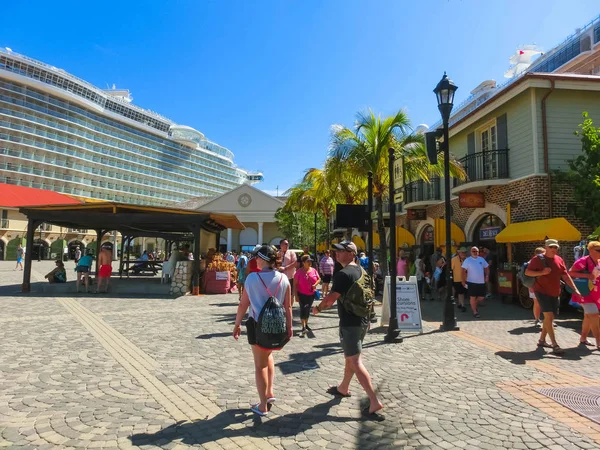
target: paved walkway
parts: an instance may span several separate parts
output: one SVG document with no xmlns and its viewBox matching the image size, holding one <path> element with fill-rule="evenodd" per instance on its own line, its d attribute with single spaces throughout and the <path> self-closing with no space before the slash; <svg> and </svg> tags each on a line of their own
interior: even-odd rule
<svg viewBox="0 0 600 450">
<path fill-rule="evenodd" d="M 400 344 L 383 344 L 381 329 L 368 334 L 364 356 L 384 405 L 387 421 L 378 424 L 360 419 L 360 408 L 366 403 L 359 384 L 352 382 L 353 398 L 333 399 L 324 392 L 342 375 L 343 360 L 338 343 L 336 312 L 328 311 L 310 321 L 315 333 L 307 339 L 294 338 L 276 357 L 276 393 L 278 400 L 267 419 L 257 419 L 249 410 L 249 403 L 256 400 L 251 352 L 244 338 L 234 342 L 231 332 L 237 304 L 237 295 L 184 297 L 175 300 L 118 298 L 88 295 L 61 298 L 21 296 L 18 291 L 21 273 L 12 271 L 13 263 L 0 262 L 0 446 L 15 448 L 283 448 L 288 449 L 309 448 L 554 449 L 600 448 L 600 427 L 534 391 L 544 387 L 599 385 L 600 353 L 571 349 L 560 359 L 535 350 L 536 338 L 526 311 L 512 305 L 489 304 L 481 310 L 483 319 L 475 322 L 468 313 L 459 313 L 461 332 L 437 333 L 436 319 L 443 315 L 440 302 L 424 303 L 425 334 L 408 337 Z M 562 316 L 558 336 L 565 349 L 577 344 L 576 319 Z M 41 278 L 52 264 L 34 262 L 33 280 Z"/>
</svg>

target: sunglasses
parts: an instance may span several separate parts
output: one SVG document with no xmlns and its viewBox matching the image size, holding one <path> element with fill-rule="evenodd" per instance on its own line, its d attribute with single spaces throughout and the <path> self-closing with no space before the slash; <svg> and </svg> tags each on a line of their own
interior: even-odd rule
<svg viewBox="0 0 600 450">
<path fill-rule="evenodd" d="M 471 253 L 475 254 L 479 253 L 479 251 L 472 250 Z"/>
</svg>

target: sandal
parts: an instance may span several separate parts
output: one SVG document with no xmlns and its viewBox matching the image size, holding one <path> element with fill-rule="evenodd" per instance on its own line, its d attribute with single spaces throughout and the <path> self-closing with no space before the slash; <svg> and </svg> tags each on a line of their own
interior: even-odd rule
<svg viewBox="0 0 600 450">
<path fill-rule="evenodd" d="M 551 353 L 556 355 L 560 355 L 564 354 L 564 350 L 558 345 L 554 346 L 552 346 L 553 351 Z"/>
<path fill-rule="evenodd" d="M 587 341 L 580 341 L 580 345 L 590 346 L 594 346 L 593 345 L 590 341 L 586 340 Z"/>
<path fill-rule="evenodd" d="M 268 411 L 266 412 L 261 411 L 259 408 L 260 403 L 255 403 L 257 404 L 251 405 L 251 411 L 259 416 L 263 417 L 268 415 Z"/>
<path fill-rule="evenodd" d="M 369 412 L 369 407 L 367 407 L 361 410 L 361 414 L 365 419 L 374 421 L 381 422 L 385 420 L 385 416 L 381 414 L 377 411 L 373 412 Z"/>
<path fill-rule="evenodd" d="M 336 396 L 334 397 L 348 398 L 352 396 L 349 392 L 346 394 L 344 394 L 339 391 L 337 386 L 331 386 L 326 392 L 331 395 Z"/>
<path fill-rule="evenodd" d="M 538 341 L 537 346 L 539 347 L 548 348 L 552 348 L 552 345 L 542 341 Z"/>
<path fill-rule="evenodd" d="M 479 312 L 475 313 L 474 312 L 473 317 L 478 318 L 480 318 L 481 317 L 479 313 L 477 313 Z"/>
</svg>

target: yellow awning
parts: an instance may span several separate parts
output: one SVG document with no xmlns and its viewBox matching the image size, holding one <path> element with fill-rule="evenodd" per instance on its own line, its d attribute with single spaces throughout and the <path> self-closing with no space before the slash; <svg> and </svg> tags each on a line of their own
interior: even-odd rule
<svg viewBox="0 0 600 450">
<path fill-rule="evenodd" d="M 434 219 L 434 243 L 436 247 L 445 247 L 446 235 L 446 226 L 445 219 Z M 458 246 L 461 242 L 465 242 L 466 240 L 464 232 L 455 223 L 451 222 L 451 239 L 453 242 L 453 247 Z"/>
<path fill-rule="evenodd" d="M 396 227 L 396 241 L 397 247 L 410 247 L 414 246 L 416 241 L 414 236 L 406 229 L 402 227 Z"/>
<path fill-rule="evenodd" d="M 374 231 L 373 234 L 373 246 L 375 247 L 379 247 L 380 245 L 380 240 L 379 235 L 378 233 Z"/>
<path fill-rule="evenodd" d="M 565 241 L 579 241 L 581 238 L 581 233 L 564 218 L 554 218 L 527 222 L 513 223 L 509 225 L 496 236 L 496 242 L 501 243 L 532 242 L 538 242 L 550 238 Z"/>
<path fill-rule="evenodd" d="M 359 250 L 366 251 L 366 245 L 364 241 L 361 237 L 355 235 L 355 236 L 352 237 L 352 242 L 356 245 Z"/>
</svg>

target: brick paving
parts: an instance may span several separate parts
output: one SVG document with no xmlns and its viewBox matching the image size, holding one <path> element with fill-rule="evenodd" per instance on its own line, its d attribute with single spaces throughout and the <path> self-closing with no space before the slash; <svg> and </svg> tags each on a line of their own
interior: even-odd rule
<svg viewBox="0 0 600 450">
<path fill-rule="evenodd" d="M 249 403 L 256 400 L 251 352 L 245 340 L 234 341 L 230 334 L 237 305 L 237 295 L 188 297 L 175 299 L 137 298 L 85 295 L 58 298 L 23 296 L 18 293 L 21 273 L 12 271 L 13 263 L 0 263 L 0 446 L 28 449 L 63 448 L 310 448 L 499 449 L 563 449 L 600 448 L 600 432 L 593 423 L 534 391 L 537 387 L 598 385 L 599 353 L 568 348 L 577 344 L 577 318 L 560 317 L 559 341 L 569 351 L 563 359 L 537 352 L 528 312 L 512 305 L 489 304 L 481 310 L 484 319 L 476 321 L 467 313 L 459 313 L 461 332 L 435 333 L 442 310 L 440 302 L 424 302 L 425 334 L 407 337 L 402 344 L 383 344 L 381 330 L 375 329 L 366 338 L 365 361 L 385 406 L 386 422 L 376 423 L 360 420 L 360 408 L 367 402 L 356 380 L 351 386 L 353 398 L 332 400 L 324 391 L 339 380 L 344 366 L 337 335 L 337 317 L 333 310 L 311 319 L 313 335 L 306 339 L 295 338 L 276 357 L 276 403 L 268 418 L 258 419 L 249 410 Z M 40 280 L 50 264 L 34 262 L 34 280 Z"/>
</svg>

